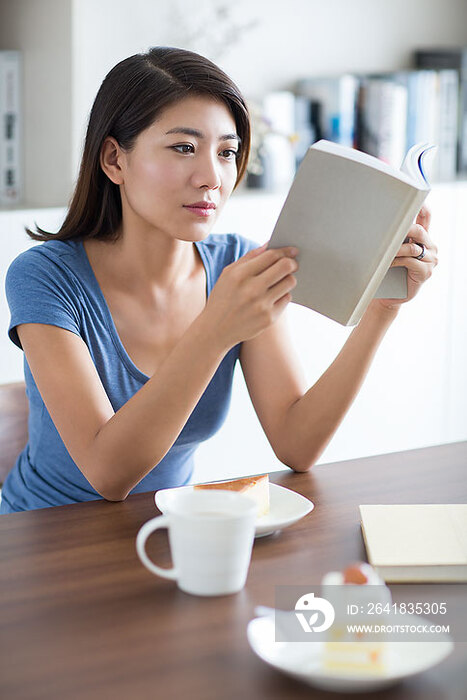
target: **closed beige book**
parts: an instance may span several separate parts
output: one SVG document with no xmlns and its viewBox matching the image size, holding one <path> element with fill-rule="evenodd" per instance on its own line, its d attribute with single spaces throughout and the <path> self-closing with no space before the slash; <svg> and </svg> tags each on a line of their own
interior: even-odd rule
<svg viewBox="0 0 467 700">
<path fill-rule="evenodd" d="M 386 582 L 467 582 L 467 504 L 417 504 L 413 505 L 360 505 L 361 524 L 369 562 Z"/>
<path fill-rule="evenodd" d="M 308 307 L 344 325 L 355 325 L 360 319 L 373 297 L 407 298 L 406 268 L 390 266 L 412 223 L 430 189 L 423 173 L 422 163 L 424 156 L 431 149 L 421 145 L 410 148 L 400 171 L 368 154 L 321 139 L 309 148 L 300 166 L 273 231 L 270 243 L 271 248 L 293 245 L 299 248 L 299 269 L 295 274 L 298 283 L 292 293 L 292 301 Z"/>
</svg>

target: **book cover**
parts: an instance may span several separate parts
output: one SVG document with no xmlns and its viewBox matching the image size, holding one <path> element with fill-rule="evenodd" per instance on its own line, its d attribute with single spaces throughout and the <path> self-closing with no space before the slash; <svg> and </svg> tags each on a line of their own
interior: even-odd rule
<svg viewBox="0 0 467 700">
<path fill-rule="evenodd" d="M 385 581 L 398 582 L 418 582 L 467 581 L 467 504 L 405 504 L 403 505 L 359 505 L 361 525 L 370 564 L 375 568 Z"/>
<path fill-rule="evenodd" d="M 365 153 L 323 140 L 310 147 L 298 171 L 275 226 L 270 243 L 271 248 L 293 245 L 299 248 L 299 269 L 295 274 L 298 283 L 292 293 L 292 300 L 310 308 L 344 325 L 353 325 L 358 322 L 373 297 L 406 298 L 407 292 L 405 268 L 389 268 L 429 190 L 429 186 L 420 174 L 418 181 L 415 175 L 418 159 L 410 176 Z"/>
</svg>

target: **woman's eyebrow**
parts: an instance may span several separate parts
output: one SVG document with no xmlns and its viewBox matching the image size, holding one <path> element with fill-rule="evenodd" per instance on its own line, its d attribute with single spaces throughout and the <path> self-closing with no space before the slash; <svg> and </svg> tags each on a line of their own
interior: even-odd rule
<svg viewBox="0 0 467 700">
<path fill-rule="evenodd" d="M 202 132 L 194 128 L 179 126 L 173 128 L 166 132 L 166 135 L 170 134 L 179 133 L 196 137 L 201 139 L 205 137 Z M 235 140 L 239 143 L 241 143 L 241 139 L 238 135 L 234 133 L 224 134 L 219 137 L 219 141 L 231 140 Z"/>
</svg>

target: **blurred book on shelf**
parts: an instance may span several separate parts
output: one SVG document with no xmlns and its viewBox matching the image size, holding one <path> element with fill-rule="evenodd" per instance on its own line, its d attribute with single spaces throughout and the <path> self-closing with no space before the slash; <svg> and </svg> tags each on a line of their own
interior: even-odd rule
<svg viewBox="0 0 467 700">
<path fill-rule="evenodd" d="M 334 77 L 311 77 L 297 81 L 295 90 L 298 95 L 308 99 L 311 105 L 317 104 L 321 107 L 317 113 L 317 122 L 316 127 L 320 133 L 320 137 L 343 145 L 352 147 L 355 141 L 356 107 L 357 94 L 359 83 L 357 76 L 348 74 Z"/>
<path fill-rule="evenodd" d="M 354 146 L 360 150 L 378 158 L 398 169 L 406 153 L 407 113 L 408 91 L 406 86 L 395 80 L 389 75 L 371 76 L 361 78 L 358 94 L 356 123 L 357 127 L 355 135 Z"/>
<path fill-rule="evenodd" d="M 10 51 L 0 50 L 0 206 L 13 205 L 20 203 L 22 196 L 22 171 L 21 136 L 21 53 L 17 51 Z"/>
<path fill-rule="evenodd" d="M 457 123 L 457 172 L 467 174 L 467 46 L 457 48 L 446 48 L 420 49 L 415 52 L 415 64 L 417 68 L 436 70 L 441 74 L 455 71 L 458 82 L 458 89 L 457 94 L 458 98 Z M 445 88 L 446 91 L 452 92 L 452 88 Z M 454 110 L 454 104 L 449 111 Z"/>
</svg>

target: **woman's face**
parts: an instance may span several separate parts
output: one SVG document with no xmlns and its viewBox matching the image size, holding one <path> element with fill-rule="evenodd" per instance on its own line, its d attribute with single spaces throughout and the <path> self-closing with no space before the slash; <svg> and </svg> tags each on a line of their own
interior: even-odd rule
<svg viewBox="0 0 467 700">
<path fill-rule="evenodd" d="M 139 135 L 132 150 L 120 153 L 118 160 L 121 170 L 121 187 L 124 230 L 127 224 L 139 226 L 143 231 L 157 231 L 170 237 L 187 241 L 202 240 L 207 236 L 234 187 L 237 176 L 236 153 L 240 149 L 234 118 L 224 103 L 204 96 L 193 96 L 176 103 L 164 110 L 153 124 Z"/>
</svg>

